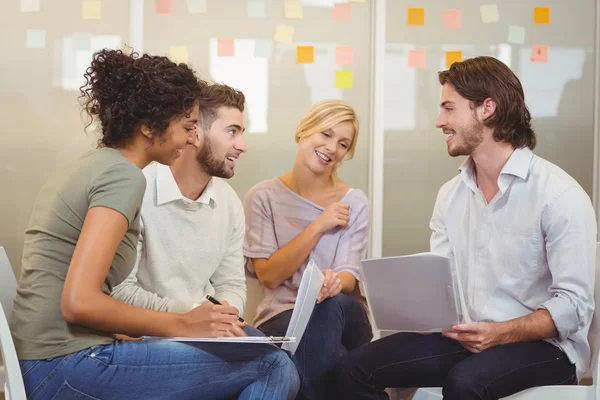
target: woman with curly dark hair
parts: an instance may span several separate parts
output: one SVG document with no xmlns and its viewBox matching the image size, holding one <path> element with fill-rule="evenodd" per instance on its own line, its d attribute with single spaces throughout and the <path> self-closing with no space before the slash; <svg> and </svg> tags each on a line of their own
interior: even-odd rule
<svg viewBox="0 0 600 400">
<path fill-rule="evenodd" d="M 197 145 L 196 126 L 203 85 L 187 65 L 173 63 L 164 57 L 128 55 L 116 50 L 103 50 L 96 54 L 85 75 L 86 83 L 81 89 L 84 111 L 101 123 L 102 131 L 98 149 L 61 168 L 44 186 L 35 203 L 25 239 L 21 275 L 11 323 L 11 328 L 29 399 L 66 399 L 75 398 L 124 399 L 169 398 L 186 399 L 230 397 L 272 399 L 294 398 L 298 387 L 298 378 L 294 366 L 286 355 L 274 346 L 221 343 L 192 344 L 172 341 L 143 341 L 115 340 L 115 332 L 131 336 L 177 336 L 194 337 L 245 336 L 234 307 L 206 303 L 184 314 L 160 312 L 134 307 L 110 297 L 110 290 L 128 276 L 135 262 L 139 231 L 139 213 L 146 182 L 140 169 L 153 161 L 172 165 L 187 145 Z"/>
</svg>

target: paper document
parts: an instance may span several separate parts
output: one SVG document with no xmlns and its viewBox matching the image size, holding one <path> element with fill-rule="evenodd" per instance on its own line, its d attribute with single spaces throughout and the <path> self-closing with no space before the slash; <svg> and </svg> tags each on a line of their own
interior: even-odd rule
<svg viewBox="0 0 600 400">
<path fill-rule="evenodd" d="M 289 351 L 293 355 L 297 349 L 315 306 L 317 298 L 323 284 L 324 276 L 319 268 L 311 258 L 303 273 L 301 282 L 298 291 L 295 305 L 287 331 L 286 337 L 295 337 L 297 341 L 291 342 L 287 342 L 282 345 L 282 349 Z"/>
<path fill-rule="evenodd" d="M 448 258 L 431 253 L 420 253 L 412 255 L 365 260 L 361 261 L 361 269 L 367 299 L 376 327 L 381 330 L 421 332 L 425 331 L 436 332 L 452 327 L 456 323 L 471 323 L 464 296 L 459 274 Z"/>
<path fill-rule="evenodd" d="M 205 338 L 172 337 L 167 337 L 145 336 L 144 340 L 178 341 L 185 342 L 216 342 L 239 343 L 286 343 L 295 342 L 296 338 L 292 337 L 275 337 L 271 336 L 267 337 L 256 336 L 238 337 L 227 337 Z"/>
</svg>

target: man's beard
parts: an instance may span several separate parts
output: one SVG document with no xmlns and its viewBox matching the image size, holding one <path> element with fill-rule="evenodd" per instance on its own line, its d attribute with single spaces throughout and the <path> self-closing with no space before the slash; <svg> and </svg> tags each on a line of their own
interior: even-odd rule
<svg viewBox="0 0 600 400">
<path fill-rule="evenodd" d="M 449 145 L 448 150 L 449 155 L 453 157 L 462 156 L 468 156 L 483 142 L 483 124 L 475 119 L 473 119 L 473 123 L 465 128 L 460 133 L 460 137 L 461 143 L 453 147 Z"/>
<path fill-rule="evenodd" d="M 206 136 L 205 138 L 202 149 L 197 156 L 197 161 L 199 162 L 200 166 L 205 173 L 211 176 L 216 177 L 228 179 L 232 177 L 234 173 L 233 169 L 228 169 L 226 165 L 225 160 L 217 160 L 213 155 L 211 148 L 210 142 Z"/>
</svg>

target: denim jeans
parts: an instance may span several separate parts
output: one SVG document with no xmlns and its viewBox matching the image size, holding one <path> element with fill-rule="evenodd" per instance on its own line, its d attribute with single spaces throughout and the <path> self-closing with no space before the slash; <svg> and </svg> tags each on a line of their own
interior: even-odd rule
<svg viewBox="0 0 600 400">
<path fill-rule="evenodd" d="M 272 344 L 255 344 L 148 341 L 128 341 L 118 340 L 114 344 L 94 346 L 78 352 L 47 360 L 29 360 L 20 362 L 28 399 L 50 399 L 54 400 L 89 399 L 228 399 L 237 397 L 241 399 L 294 399 L 300 385 L 298 374 L 288 355 Z"/>
<path fill-rule="evenodd" d="M 344 399 L 388 399 L 388 395 L 383 390 L 387 387 L 442 387 L 444 400 L 498 399 L 535 386 L 577 384 L 576 371 L 575 367 L 561 350 L 548 342 L 540 341 L 517 343 L 495 346 L 477 354 L 469 352 L 458 342 L 438 334 L 423 335 L 415 333 L 398 333 L 373 342 L 349 353 L 341 359 L 336 368 L 337 382 Z"/>
<path fill-rule="evenodd" d="M 298 399 L 336 399 L 341 398 L 336 391 L 333 372 L 338 359 L 351 350 L 369 342 L 372 337 L 372 330 L 366 312 L 360 302 L 354 297 L 340 293 L 334 297 L 326 300 L 316 305 L 296 352 L 292 358 L 302 379 L 302 383 Z M 268 336 L 276 336 L 285 335 L 291 318 L 292 310 L 279 314 L 257 327 Z"/>
</svg>

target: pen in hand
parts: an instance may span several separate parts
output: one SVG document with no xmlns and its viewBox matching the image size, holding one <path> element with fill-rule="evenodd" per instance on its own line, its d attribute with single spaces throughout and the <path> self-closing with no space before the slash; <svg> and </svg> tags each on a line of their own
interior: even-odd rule
<svg viewBox="0 0 600 400">
<path fill-rule="evenodd" d="M 218 300 L 213 297 L 209 295 L 206 295 L 207 300 L 208 300 L 212 303 L 218 305 L 222 305 L 222 303 L 218 301 Z M 245 324 L 244 318 L 243 320 L 239 315 L 238 317 L 238 321 Z"/>
</svg>

